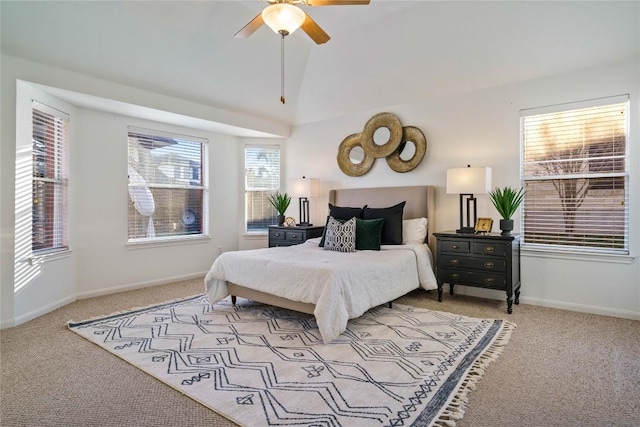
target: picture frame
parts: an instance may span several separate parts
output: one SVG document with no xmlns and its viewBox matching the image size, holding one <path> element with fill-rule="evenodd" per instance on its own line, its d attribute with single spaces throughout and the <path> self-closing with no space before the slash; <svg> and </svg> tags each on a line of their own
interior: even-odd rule
<svg viewBox="0 0 640 427">
<path fill-rule="evenodd" d="M 490 233 L 492 228 L 493 223 L 493 219 L 491 218 L 478 218 L 475 225 L 474 229 L 474 233 L 476 234 L 481 233 Z"/>
</svg>

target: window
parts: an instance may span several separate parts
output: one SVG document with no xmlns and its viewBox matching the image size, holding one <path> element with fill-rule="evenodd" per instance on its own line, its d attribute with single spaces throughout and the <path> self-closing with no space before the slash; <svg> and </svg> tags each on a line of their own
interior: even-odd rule
<svg viewBox="0 0 640 427">
<path fill-rule="evenodd" d="M 69 121 L 68 115 L 47 106 L 34 101 L 32 119 L 33 125 L 32 138 L 32 250 L 35 256 L 68 249 L 68 189 L 69 173 L 68 169 Z"/>
<path fill-rule="evenodd" d="M 280 189 L 280 146 L 268 145 L 259 146 L 245 146 L 245 220 L 247 232 L 264 232 L 269 225 L 277 224 L 277 213 L 268 200 L 269 196 Z"/>
<path fill-rule="evenodd" d="M 563 106 L 553 111 L 526 110 L 522 112 L 521 125 L 523 144 L 523 179 L 526 191 L 524 201 L 524 243 L 529 247 L 564 249 L 617 254 L 628 254 L 629 243 L 628 204 L 628 96 L 593 101 L 589 104 Z"/>
<path fill-rule="evenodd" d="M 128 136 L 128 194 L 129 198 L 128 215 L 128 242 L 167 240 L 189 236 L 203 236 L 206 230 L 205 211 L 207 192 L 206 152 L 208 140 L 199 138 L 129 127 Z"/>
</svg>

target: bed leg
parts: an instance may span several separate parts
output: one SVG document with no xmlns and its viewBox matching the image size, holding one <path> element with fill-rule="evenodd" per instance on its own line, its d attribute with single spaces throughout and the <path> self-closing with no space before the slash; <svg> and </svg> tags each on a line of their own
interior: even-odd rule
<svg viewBox="0 0 640 427">
<path fill-rule="evenodd" d="M 235 295 L 231 295 L 231 301 L 233 306 L 237 305 L 236 304 L 236 297 Z"/>
<path fill-rule="evenodd" d="M 389 301 L 388 304 L 388 308 L 392 308 L 392 301 Z"/>
</svg>

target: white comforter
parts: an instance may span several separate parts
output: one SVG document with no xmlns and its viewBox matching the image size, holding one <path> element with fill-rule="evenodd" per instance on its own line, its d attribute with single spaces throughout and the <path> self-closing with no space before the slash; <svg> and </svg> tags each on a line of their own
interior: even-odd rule
<svg viewBox="0 0 640 427">
<path fill-rule="evenodd" d="M 360 251 L 344 253 L 327 250 L 318 246 L 319 238 L 295 246 L 228 252 L 219 255 L 205 278 L 206 291 L 211 304 L 229 296 L 227 282 L 297 301 L 316 304 L 314 315 L 324 342 L 329 343 L 345 330 L 348 319 L 359 317 L 370 308 L 393 300 L 419 287 L 429 290 L 438 288 L 432 267 L 431 256 L 427 244 L 383 245 L 380 251 Z"/>
</svg>

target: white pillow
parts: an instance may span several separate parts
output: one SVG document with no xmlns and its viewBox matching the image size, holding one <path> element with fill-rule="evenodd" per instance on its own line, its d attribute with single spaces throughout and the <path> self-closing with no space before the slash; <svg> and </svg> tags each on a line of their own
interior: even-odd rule
<svg viewBox="0 0 640 427">
<path fill-rule="evenodd" d="M 427 218 L 418 218 L 406 220 L 403 220 L 403 243 L 424 243 L 427 235 L 427 228 L 428 222 Z"/>
</svg>

